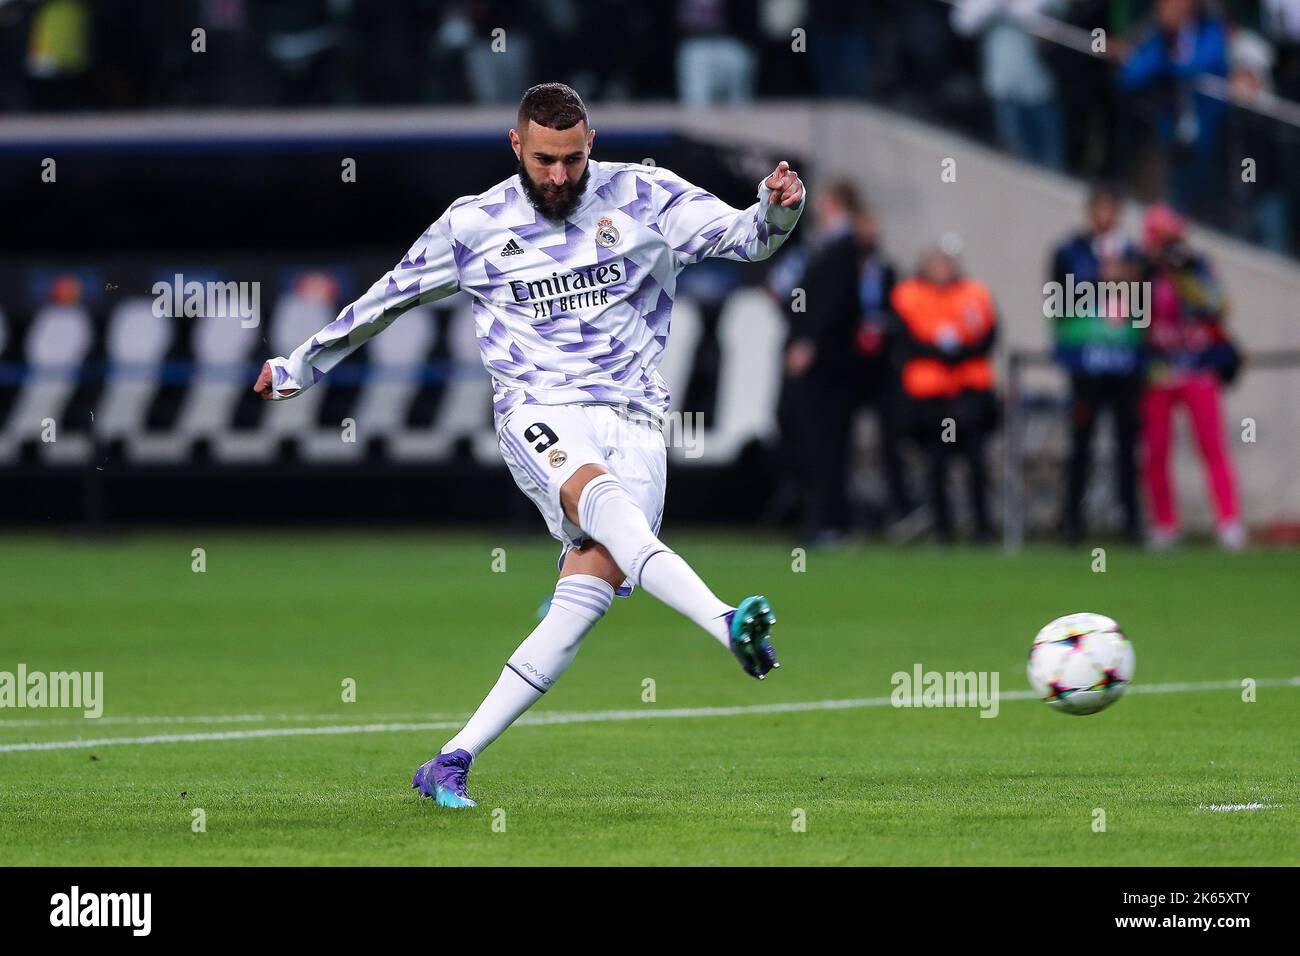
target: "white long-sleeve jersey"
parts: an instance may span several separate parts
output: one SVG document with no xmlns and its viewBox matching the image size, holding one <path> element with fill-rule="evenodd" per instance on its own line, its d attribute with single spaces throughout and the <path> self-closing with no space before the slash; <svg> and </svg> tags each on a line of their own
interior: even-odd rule
<svg viewBox="0 0 1300 956">
<path fill-rule="evenodd" d="M 801 214 L 804 200 L 790 209 L 768 201 L 769 189 L 760 182 L 757 202 L 742 212 L 663 168 L 632 164 L 589 161 L 590 177 L 579 205 L 562 223 L 545 219 L 528 200 L 516 174 L 480 195 L 459 198 L 419 238 L 400 263 L 287 358 L 270 359 L 275 399 L 287 398 L 285 390 L 305 390 L 367 340 L 407 310 L 463 290 L 472 298 L 477 338 L 483 362 L 493 381 L 496 427 L 520 404 L 604 403 L 629 407 L 661 420 L 669 408 L 669 393 L 658 369 L 668 334 L 677 276 L 685 266 L 711 256 L 747 261 L 768 258 L 784 241 Z"/>
</svg>

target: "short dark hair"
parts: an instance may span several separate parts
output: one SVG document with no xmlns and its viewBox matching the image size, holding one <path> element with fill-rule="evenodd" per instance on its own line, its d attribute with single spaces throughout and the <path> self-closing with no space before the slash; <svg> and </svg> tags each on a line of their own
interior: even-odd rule
<svg viewBox="0 0 1300 956">
<path fill-rule="evenodd" d="M 855 184 L 847 178 L 836 178 L 828 181 L 822 187 L 822 191 L 846 212 L 853 216 L 859 216 L 868 211 L 867 206 Z"/>
<path fill-rule="evenodd" d="M 1123 191 L 1118 183 L 1108 180 L 1098 180 L 1090 183 L 1089 191 L 1086 203 L 1087 208 L 1091 208 L 1099 202 L 1107 200 L 1118 205 L 1123 202 Z"/>
<path fill-rule="evenodd" d="M 517 132 L 525 133 L 530 120 L 541 126 L 557 130 L 566 130 L 580 122 L 589 125 L 586 107 L 577 92 L 563 83 L 553 82 L 536 85 L 526 91 L 519 105 L 517 117 Z"/>
</svg>

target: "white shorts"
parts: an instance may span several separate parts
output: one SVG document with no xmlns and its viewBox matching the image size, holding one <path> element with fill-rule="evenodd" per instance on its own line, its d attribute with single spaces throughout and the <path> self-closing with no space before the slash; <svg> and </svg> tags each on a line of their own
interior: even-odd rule
<svg viewBox="0 0 1300 956">
<path fill-rule="evenodd" d="M 617 406 L 594 404 L 522 405 L 509 415 L 498 434 L 500 451 L 518 487 L 535 503 L 545 519 L 550 533 L 563 544 L 559 562 L 561 566 L 569 549 L 583 544 L 588 536 L 562 512 L 560 488 L 582 465 L 598 465 L 618 479 L 642 510 L 653 531 L 658 534 L 662 518 L 666 481 L 666 449 L 662 426 L 651 419 Z M 617 591 L 622 597 L 632 592 L 626 581 Z"/>
</svg>

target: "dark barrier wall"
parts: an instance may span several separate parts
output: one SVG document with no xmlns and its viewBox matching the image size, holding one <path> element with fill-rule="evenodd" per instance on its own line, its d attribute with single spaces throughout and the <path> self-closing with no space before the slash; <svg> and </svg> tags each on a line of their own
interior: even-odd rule
<svg viewBox="0 0 1300 956">
<path fill-rule="evenodd" d="M 281 253 L 316 254 L 326 251 L 403 251 L 457 196 L 477 194 L 514 173 L 516 164 L 504 128 L 498 137 L 474 133 L 442 134 L 413 125 L 409 130 L 360 135 L 287 132 L 272 139 L 239 136 L 238 132 L 192 138 L 153 131 L 138 138 L 65 137 L 45 144 L 0 139 L 0 209 L 4 210 L 0 247 L 6 254 L 68 256 L 136 252 Z M 735 174 L 733 157 L 711 145 L 689 141 L 665 130 L 649 129 L 641 133 L 597 133 L 595 159 L 664 165 L 741 207 L 752 202 L 754 183 Z M 345 182 L 344 160 L 355 160 L 355 174 Z M 54 182 L 45 172 L 46 160 L 54 160 Z"/>
</svg>

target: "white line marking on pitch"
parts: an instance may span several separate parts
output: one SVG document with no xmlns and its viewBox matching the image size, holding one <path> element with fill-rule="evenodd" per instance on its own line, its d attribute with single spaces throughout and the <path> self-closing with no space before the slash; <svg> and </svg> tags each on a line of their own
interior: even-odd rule
<svg viewBox="0 0 1300 956">
<path fill-rule="evenodd" d="M 121 745 L 140 745 L 257 739 L 277 737 L 341 735 L 460 729 L 464 720 L 453 720 L 400 723 L 379 723 L 339 726 L 274 728 L 211 732 L 0 744 L 0 753 L 73 749 Z M 542 713 L 522 716 L 515 725 L 531 726 L 647 719 L 695 718 L 855 709 L 891 706 L 892 696 L 722 707 Z M 1240 680 L 1140 685 L 1129 689 L 1129 693 L 1169 693 L 1240 689 Z M 1257 687 L 1300 687 L 1300 676 L 1283 679 L 1262 679 L 1255 682 Z M 1038 699 L 1031 690 L 1005 692 L 998 695 L 1001 701 Z"/>
<path fill-rule="evenodd" d="M 1257 810 L 1281 808 L 1282 805 L 1272 805 L 1256 802 L 1244 804 L 1212 804 L 1208 805 L 1201 803 L 1196 809 L 1214 812 L 1255 811 Z"/>
</svg>

